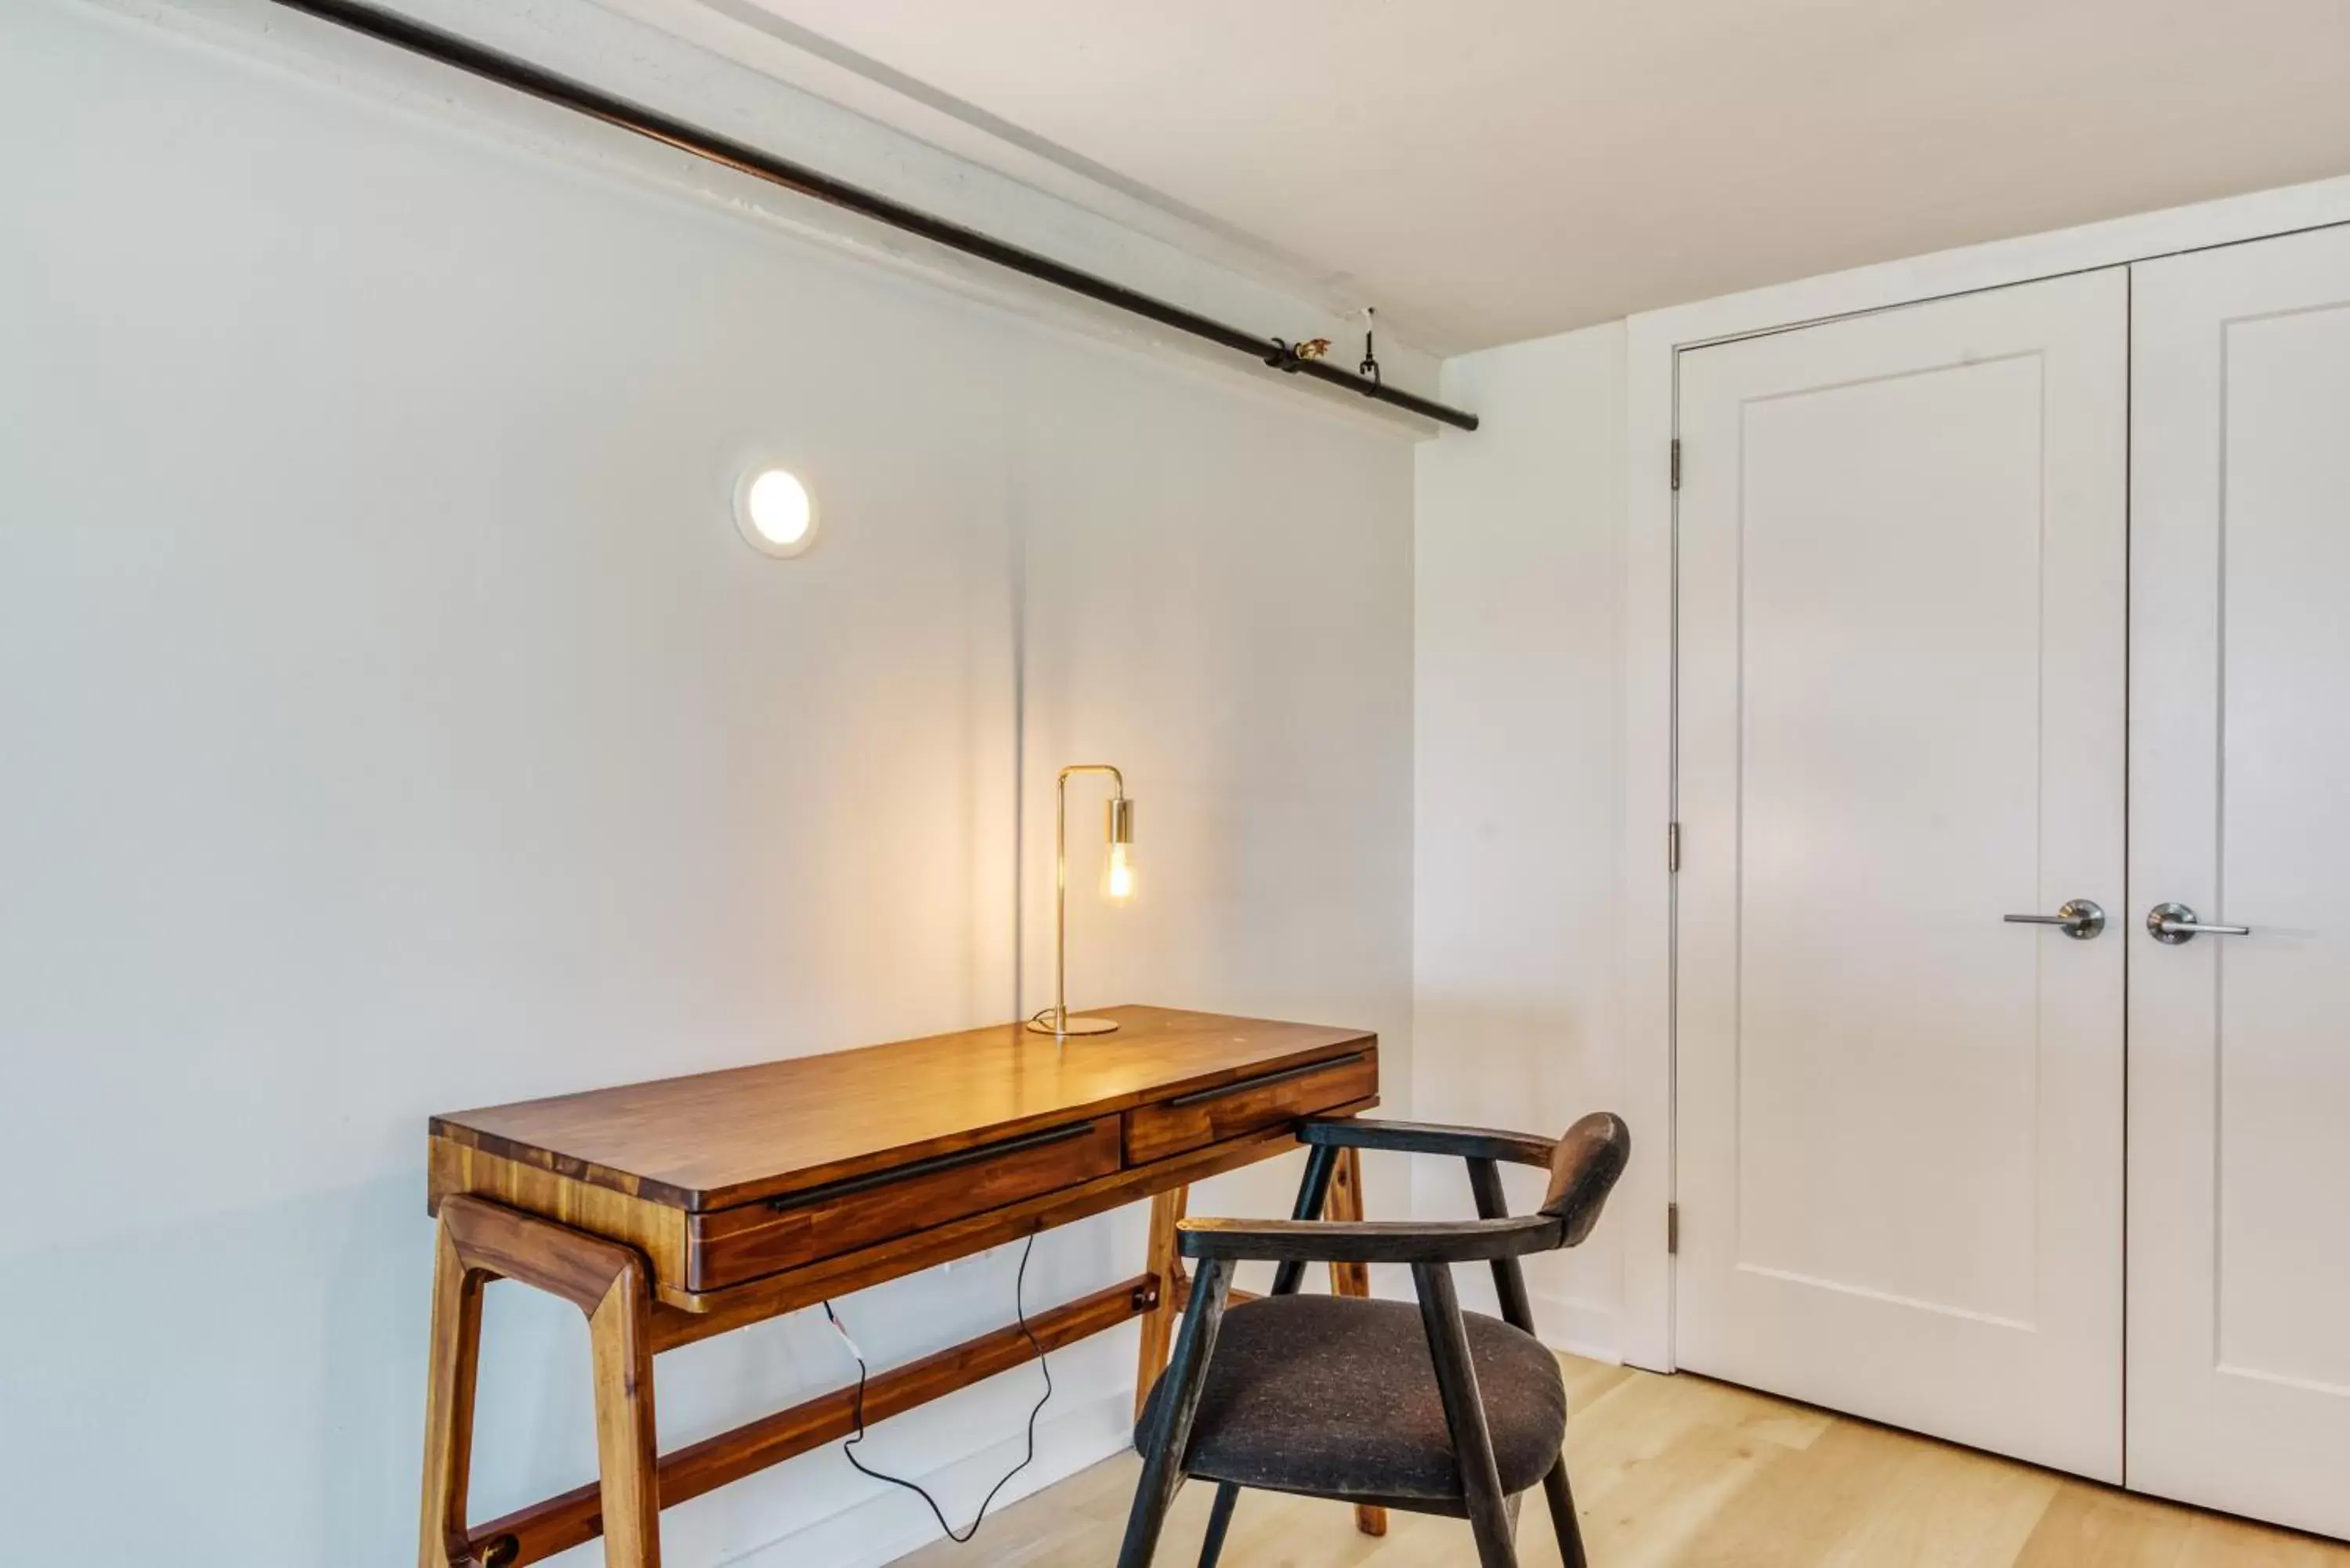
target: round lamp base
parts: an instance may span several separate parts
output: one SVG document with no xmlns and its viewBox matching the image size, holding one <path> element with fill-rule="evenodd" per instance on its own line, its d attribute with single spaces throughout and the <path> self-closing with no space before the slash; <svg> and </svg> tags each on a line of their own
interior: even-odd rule
<svg viewBox="0 0 2350 1568">
<path fill-rule="evenodd" d="M 1059 1037 L 1107 1034 L 1118 1029 L 1118 1022 L 1108 1018 L 1080 1016 L 1069 1017 L 1055 1026 L 1049 1012 L 1030 1020 L 1026 1026 L 1030 1032 Z"/>
</svg>

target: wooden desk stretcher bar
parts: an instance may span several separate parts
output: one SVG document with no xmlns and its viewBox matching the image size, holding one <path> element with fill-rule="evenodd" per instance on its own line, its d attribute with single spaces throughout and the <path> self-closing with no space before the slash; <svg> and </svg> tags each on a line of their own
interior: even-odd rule
<svg viewBox="0 0 2350 1568">
<path fill-rule="evenodd" d="M 431 1122 L 428 1202 L 438 1221 L 420 1554 L 421 1568 L 517 1568 L 603 1535 L 608 1568 L 659 1568 L 659 1511 L 852 1433 L 854 1390 L 845 1387 L 669 1454 L 656 1456 L 652 1355 L 1149 1197 L 1154 1201 L 1147 1272 L 1107 1289 L 1029 1316 L 1035 1344 L 1048 1352 L 1139 1316 L 1144 1322 L 1137 1400 L 1161 1370 L 1184 1285 L 1172 1241 L 1191 1182 L 1289 1151 L 1301 1117 L 1355 1114 L 1378 1103 L 1378 1042 L 1365 1032 L 1127 1006 L 1117 1033 L 1057 1043 L 1014 1024 L 440 1116 Z M 504 1277 L 569 1299 L 589 1319 L 598 1442 L 599 1480 L 475 1527 L 465 1517 L 483 1289 Z M 865 1418 L 874 1423 L 1035 1357 L 1029 1335 L 1011 1325 L 869 1379 Z M 1359 1217 L 1359 1177 L 1347 1159 L 1332 1188 L 1333 1217 Z M 1367 1294 L 1364 1272 L 1334 1270 L 1334 1289 Z M 1362 1511 L 1363 1528 L 1383 1531 L 1383 1516 Z"/>
</svg>

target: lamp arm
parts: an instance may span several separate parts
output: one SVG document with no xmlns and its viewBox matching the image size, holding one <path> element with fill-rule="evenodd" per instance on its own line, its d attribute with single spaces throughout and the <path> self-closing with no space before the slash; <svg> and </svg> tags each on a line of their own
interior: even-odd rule
<svg viewBox="0 0 2350 1568">
<path fill-rule="evenodd" d="M 1065 793 L 1067 782 L 1073 775 L 1087 774 L 1106 774 L 1112 776 L 1115 794 L 1120 797 L 1124 795 L 1122 773 L 1117 766 L 1104 763 L 1087 763 L 1066 766 L 1059 771 L 1055 787 Z"/>
</svg>

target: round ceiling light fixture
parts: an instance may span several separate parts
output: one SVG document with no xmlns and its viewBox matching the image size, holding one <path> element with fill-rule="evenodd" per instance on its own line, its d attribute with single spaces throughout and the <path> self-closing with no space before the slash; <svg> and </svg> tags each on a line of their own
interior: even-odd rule
<svg viewBox="0 0 2350 1568">
<path fill-rule="evenodd" d="M 791 557 L 806 551 L 814 543 L 818 527 L 815 501 L 803 481 L 787 468 L 757 463 L 744 472 L 734 492 L 734 514 L 738 529 L 750 546 L 773 557 Z"/>
</svg>

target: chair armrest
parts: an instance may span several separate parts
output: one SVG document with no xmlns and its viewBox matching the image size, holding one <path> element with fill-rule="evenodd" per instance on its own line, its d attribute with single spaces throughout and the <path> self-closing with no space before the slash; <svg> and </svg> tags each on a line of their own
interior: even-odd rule
<svg viewBox="0 0 2350 1568">
<path fill-rule="evenodd" d="M 1555 1146 L 1552 1139 L 1500 1130 L 1409 1122 L 1338 1117 L 1302 1122 L 1296 1136 L 1304 1143 L 1409 1153 L 1488 1159 L 1547 1168 Z"/>
<path fill-rule="evenodd" d="M 1198 1219 L 1180 1222 L 1178 1243 L 1180 1255 L 1193 1260 L 1308 1262 L 1349 1263 L 1403 1262 L 1446 1263 L 1500 1260 L 1550 1250 L 1559 1245 L 1563 1222 L 1552 1216 L 1536 1214 L 1522 1217 L 1456 1221 L 1331 1221 Z"/>
</svg>

